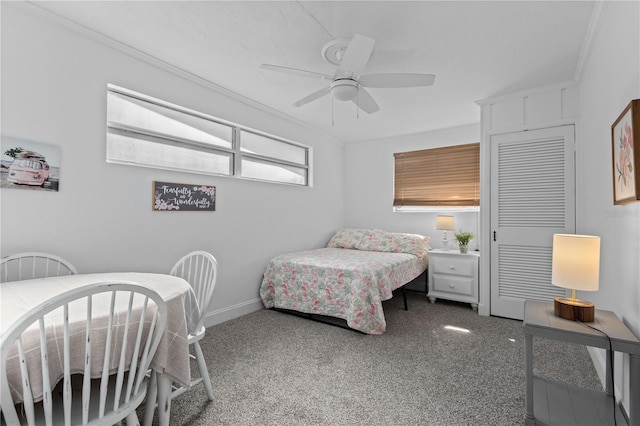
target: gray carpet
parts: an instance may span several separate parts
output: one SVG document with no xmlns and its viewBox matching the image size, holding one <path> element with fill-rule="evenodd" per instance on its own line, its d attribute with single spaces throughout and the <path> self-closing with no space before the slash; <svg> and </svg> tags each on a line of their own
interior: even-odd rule
<svg viewBox="0 0 640 426">
<path fill-rule="evenodd" d="M 479 316 L 467 305 L 439 300 L 434 304 L 429 303 L 424 294 L 408 293 L 410 311 L 403 311 L 401 294 L 384 303 L 388 329 L 382 336 L 370 336 L 270 310 L 261 311 L 209 328 L 202 344 L 214 388 L 215 400 L 209 403 L 201 384 L 172 401 L 171 425 L 524 425 L 524 342 L 521 321 Z M 534 339 L 534 373 L 591 389 L 603 389 L 585 347 L 541 339 Z M 470 334 L 446 329 L 446 324 L 469 329 Z"/>
</svg>

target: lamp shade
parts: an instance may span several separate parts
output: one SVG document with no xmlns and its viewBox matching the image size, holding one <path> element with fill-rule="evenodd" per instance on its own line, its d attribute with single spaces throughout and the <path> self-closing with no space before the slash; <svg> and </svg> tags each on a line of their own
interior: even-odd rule
<svg viewBox="0 0 640 426">
<path fill-rule="evenodd" d="M 453 216 L 439 215 L 438 215 L 436 219 L 436 223 L 435 228 L 437 230 L 453 230 L 455 229 L 455 225 L 454 218 Z"/>
<path fill-rule="evenodd" d="M 594 291 L 598 290 L 599 286 L 600 244 L 600 237 L 587 235 L 565 234 L 554 234 L 553 238 L 552 261 L 552 272 L 551 283 L 556 286 L 575 290 Z"/>
</svg>

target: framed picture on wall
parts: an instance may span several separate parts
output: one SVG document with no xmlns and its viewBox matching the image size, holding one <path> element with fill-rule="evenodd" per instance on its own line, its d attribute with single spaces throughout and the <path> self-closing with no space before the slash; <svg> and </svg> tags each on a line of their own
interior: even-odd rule
<svg viewBox="0 0 640 426">
<path fill-rule="evenodd" d="M 38 142 L 9 138 L 2 136 L 0 144 L 0 149 L 2 156 L 0 167 L 0 187 L 5 188 L 39 191 L 59 191 L 61 152 L 60 146 Z"/>
<path fill-rule="evenodd" d="M 614 204 L 626 204 L 640 200 L 640 98 L 630 102 L 611 127 L 612 143 L 613 185 L 613 192 Z"/>
</svg>

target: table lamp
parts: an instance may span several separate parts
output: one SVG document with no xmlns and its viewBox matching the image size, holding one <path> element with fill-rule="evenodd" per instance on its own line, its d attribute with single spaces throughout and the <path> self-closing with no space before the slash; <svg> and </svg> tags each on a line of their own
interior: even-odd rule
<svg viewBox="0 0 640 426">
<path fill-rule="evenodd" d="M 596 236 L 569 234 L 554 234 L 553 238 L 552 261 L 552 271 L 551 284 L 572 290 L 572 297 L 555 297 L 554 302 L 554 314 L 559 317 L 570 320 L 578 320 L 584 322 L 594 322 L 595 305 L 587 301 L 576 299 L 576 290 L 589 291 L 597 291 L 599 286 L 600 238 Z"/>
<path fill-rule="evenodd" d="M 449 241 L 447 235 L 447 231 L 455 229 L 454 217 L 445 215 L 437 215 L 435 229 L 443 231 L 443 237 L 441 241 L 443 250 L 449 250 Z"/>
</svg>

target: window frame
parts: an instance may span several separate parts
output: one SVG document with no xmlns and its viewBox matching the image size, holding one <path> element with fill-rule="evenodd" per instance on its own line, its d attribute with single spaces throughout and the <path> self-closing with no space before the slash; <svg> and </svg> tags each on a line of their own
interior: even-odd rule
<svg viewBox="0 0 640 426">
<path fill-rule="evenodd" d="M 149 128 L 135 126 L 110 120 L 108 104 L 106 114 L 106 161 L 110 163 L 183 172 L 188 173 L 226 177 L 272 183 L 308 187 L 312 187 L 312 148 L 306 145 L 219 118 L 115 85 L 108 82 L 107 87 L 107 104 L 111 92 L 126 97 L 153 104 L 155 106 L 168 109 L 230 128 L 230 148 L 221 145 L 217 145 L 155 131 Z M 159 144 L 229 156 L 229 173 L 215 171 L 195 170 L 167 165 L 159 165 L 133 159 L 114 158 L 109 152 L 109 144 L 115 142 L 109 138 L 111 134 L 140 139 Z M 268 139 L 273 142 L 294 146 L 304 151 L 304 163 L 298 163 L 272 156 L 243 151 L 241 133 L 246 132 Z M 290 182 L 283 180 L 246 177 L 242 175 L 242 158 L 254 159 L 270 165 L 279 165 L 298 168 L 304 172 L 303 183 Z"/>
<path fill-rule="evenodd" d="M 310 171 L 311 155 L 311 149 L 302 145 L 279 138 L 242 126 L 238 126 L 236 130 L 237 134 L 233 139 L 239 141 L 238 151 L 240 155 L 236 157 L 237 161 L 235 167 L 238 172 L 238 176 L 243 179 L 252 180 L 257 180 L 265 182 L 280 183 L 311 187 L 311 175 Z M 242 158 L 252 159 L 271 164 L 300 168 L 305 170 L 305 185 L 297 184 L 243 176 L 242 171 Z M 242 149 L 242 132 L 250 133 L 262 137 L 278 142 L 300 148 L 304 150 L 305 164 L 299 163 L 262 154 L 244 152 Z"/>
</svg>

